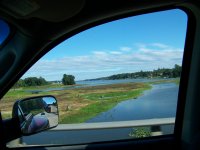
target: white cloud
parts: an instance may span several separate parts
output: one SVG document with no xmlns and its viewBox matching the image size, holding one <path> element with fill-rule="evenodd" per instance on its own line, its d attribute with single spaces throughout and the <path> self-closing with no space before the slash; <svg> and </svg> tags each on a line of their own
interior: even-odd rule
<svg viewBox="0 0 200 150">
<path fill-rule="evenodd" d="M 104 56 L 108 54 L 107 53 L 103 51 L 94 51 L 93 54 L 96 55 Z"/>
<path fill-rule="evenodd" d="M 110 54 L 118 55 L 122 54 L 122 52 L 116 51 L 111 51 Z"/>
<path fill-rule="evenodd" d="M 130 47 L 121 47 L 120 50 L 123 51 L 128 52 L 132 50 L 132 48 Z"/>
<path fill-rule="evenodd" d="M 161 43 L 153 43 L 150 45 L 160 48 L 169 48 L 169 46 Z"/>
<path fill-rule="evenodd" d="M 95 78 L 106 76 L 118 73 L 133 72 L 143 70 L 151 70 L 163 67 L 172 68 L 176 64 L 181 64 L 182 60 L 183 50 L 159 43 L 147 44 L 142 44 L 138 44 L 136 49 L 132 51 L 129 47 L 130 52 L 128 53 L 125 51 L 93 51 L 93 53 L 82 56 L 69 56 L 58 59 L 52 60 L 41 60 L 36 63 L 23 77 L 33 76 L 37 76 L 37 77 L 41 76 L 49 80 L 61 80 L 63 73 L 76 75 L 76 80 Z"/>
<path fill-rule="evenodd" d="M 147 46 L 146 44 L 142 43 L 135 43 L 134 45 L 138 48 L 143 48 Z"/>
</svg>

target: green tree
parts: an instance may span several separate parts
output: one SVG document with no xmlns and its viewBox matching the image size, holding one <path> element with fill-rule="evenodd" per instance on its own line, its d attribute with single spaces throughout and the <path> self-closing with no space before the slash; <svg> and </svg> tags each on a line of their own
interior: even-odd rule
<svg viewBox="0 0 200 150">
<path fill-rule="evenodd" d="M 27 77 L 29 78 L 25 78 L 23 81 L 23 85 L 26 86 L 39 86 L 48 84 L 48 83 L 44 78 L 40 77 L 39 78 L 35 77 Z"/>
<path fill-rule="evenodd" d="M 21 79 L 17 81 L 13 87 L 14 88 L 24 87 L 25 85 L 24 80 Z"/>
<path fill-rule="evenodd" d="M 173 77 L 180 77 L 182 69 L 182 67 L 176 64 L 175 65 L 172 71 L 173 75 Z"/>
<path fill-rule="evenodd" d="M 45 85 L 49 83 L 44 79 L 45 78 L 40 77 L 38 79 L 38 85 Z"/>
<path fill-rule="evenodd" d="M 75 83 L 75 79 L 74 81 L 75 77 L 72 75 L 68 75 L 64 74 L 62 80 L 62 84 L 67 85 L 74 85 Z"/>
</svg>

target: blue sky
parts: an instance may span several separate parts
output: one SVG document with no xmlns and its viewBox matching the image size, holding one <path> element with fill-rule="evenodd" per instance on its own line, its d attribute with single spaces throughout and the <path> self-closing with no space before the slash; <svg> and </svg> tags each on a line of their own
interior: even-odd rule
<svg viewBox="0 0 200 150">
<path fill-rule="evenodd" d="M 23 77 L 35 76 L 37 77 L 41 76 L 48 80 L 61 80 L 64 73 L 74 75 L 76 80 L 81 80 L 101 77 L 108 76 L 113 74 L 130 72 L 134 72 L 142 70 L 151 70 L 159 68 L 171 68 L 176 64 L 181 65 L 187 24 L 187 16 L 183 11 L 175 9 L 177 10 L 172 10 L 131 17 L 115 21 L 89 29 L 78 34 L 63 42 L 54 48 L 34 65 Z"/>
<path fill-rule="evenodd" d="M 43 99 L 47 104 L 51 104 L 56 103 L 56 100 L 52 97 L 44 97 Z"/>
</svg>

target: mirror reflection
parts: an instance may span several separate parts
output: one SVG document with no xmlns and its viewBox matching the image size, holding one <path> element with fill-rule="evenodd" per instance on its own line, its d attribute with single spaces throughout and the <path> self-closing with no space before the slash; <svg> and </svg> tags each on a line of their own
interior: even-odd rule
<svg viewBox="0 0 200 150">
<path fill-rule="evenodd" d="M 58 108 L 56 99 L 53 97 L 48 96 L 46 97 L 39 97 L 27 99 L 20 101 L 18 107 L 18 114 L 20 122 L 22 134 L 29 134 L 38 132 L 44 130 L 54 127 L 58 125 Z"/>
</svg>

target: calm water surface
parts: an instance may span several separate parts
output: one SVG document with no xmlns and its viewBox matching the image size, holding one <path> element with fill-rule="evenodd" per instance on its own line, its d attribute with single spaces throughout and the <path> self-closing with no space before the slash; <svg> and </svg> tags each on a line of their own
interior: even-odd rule
<svg viewBox="0 0 200 150">
<path fill-rule="evenodd" d="M 96 122 L 115 121 L 136 120 L 145 119 L 160 118 L 175 117 L 176 113 L 177 100 L 178 94 L 178 87 L 176 84 L 172 83 L 161 83 L 163 84 L 158 84 L 152 85 L 152 89 L 147 91 L 145 91 L 143 95 L 136 99 L 127 100 L 119 103 L 115 107 L 108 111 L 104 112 L 97 116 L 87 121 L 88 122 Z"/>
</svg>

